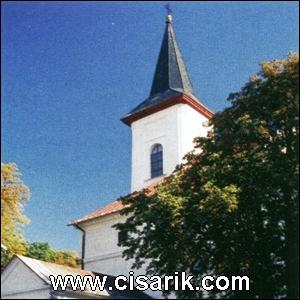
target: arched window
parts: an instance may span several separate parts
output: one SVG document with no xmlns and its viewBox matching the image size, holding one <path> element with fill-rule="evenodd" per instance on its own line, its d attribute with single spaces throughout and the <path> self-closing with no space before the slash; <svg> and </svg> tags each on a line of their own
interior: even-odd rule
<svg viewBox="0 0 300 300">
<path fill-rule="evenodd" d="M 161 144 L 156 144 L 152 147 L 151 154 L 151 178 L 157 177 L 163 175 L 163 148 Z"/>
</svg>

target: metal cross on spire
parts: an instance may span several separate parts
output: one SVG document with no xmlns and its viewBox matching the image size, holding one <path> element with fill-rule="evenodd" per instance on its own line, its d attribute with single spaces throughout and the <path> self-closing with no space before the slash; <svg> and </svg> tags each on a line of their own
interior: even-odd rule
<svg viewBox="0 0 300 300">
<path fill-rule="evenodd" d="M 168 2 L 165 6 L 165 7 L 167 11 L 167 15 L 171 15 L 172 11 L 170 7 L 170 5 Z"/>
<path fill-rule="evenodd" d="M 168 2 L 165 6 L 167 12 L 166 21 L 167 23 L 171 23 L 172 21 L 172 14 L 171 16 L 172 11 L 170 7 L 170 5 Z"/>
</svg>

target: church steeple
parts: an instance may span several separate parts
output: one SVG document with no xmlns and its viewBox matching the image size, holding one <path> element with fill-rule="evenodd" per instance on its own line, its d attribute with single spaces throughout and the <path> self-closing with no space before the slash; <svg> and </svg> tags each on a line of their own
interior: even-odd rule
<svg viewBox="0 0 300 300">
<path fill-rule="evenodd" d="M 121 120 L 126 124 L 131 127 L 132 137 L 132 169 L 131 188 L 132 192 L 156 183 L 173 172 L 178 164 L 182 163 L 184 156 L 195 147 L 193 143 L 195 137 L 206 136 L 208 129 L 205 125 L 207 120 L 214 114 L 195 97 L 191 83 L 182 57 L 176 39 L 172 24 L 172 17 L 168 6 L 168 13 L 166 19 L 166 26 L 156 67 L 149 97 L 137 106 L 124 117 Z"/>
<path fill-rule="evenodd" d="M 151 97 L 159 93 L 165 92 L 169 90 L 174 90 L 180 92 L 185 92 L 193 95 L 194 94 L 192 86 L 181 54 L 178 46 L 172 24 L 172 15 L 168 14 L 166 18 L 166 26 L 164 35 L 162 43 L 156 68 L 154 75 L 150 96 Z"/>
<path fill-rule="evenodd" d="M 172 23 L 172 16 L 168 7 L 168 14 L 166 17 L 166 27 L 153 79 L 149 97 L 138 105 L 125 116 L 121 120 L 130 127 L 133 122 L 158 111 L 179 103 L 187 104 L 206 117 L 211 117 L 213 113 L 200 102 L 195 95 L 182 56 L 177 43 Z"/>
</svg>

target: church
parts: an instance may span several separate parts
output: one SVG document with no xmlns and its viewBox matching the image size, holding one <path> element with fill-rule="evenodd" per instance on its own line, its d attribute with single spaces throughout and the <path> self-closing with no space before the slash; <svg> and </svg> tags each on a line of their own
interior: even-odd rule
<svg viewBox="0 0 300 300">
<path fill-rule="evenodd" d="M 132 137 L 131 194 L 146 187 L 149 193 L 153 192 L 156 184 L 166 176 L 171 174 L 182 161 L 185 154 L 193 149 L 193 138 L 200 136 L 206 136 L 208 131 L 207 122 L 214 113 L 202 103 L 196 97 L 182 56 L 176 39 L 172 23 L 172 15 L 167 15 L 166 20 L 165 30 L 149 96 L 120 120 L 131 128 Z M 125 217 L 118 214 L 123 207 L 121 201 L 117 200 L 77 220 L 71 221 L 71 225 L 81 231 L 82 239 L 82 268 L 90 270 L 97 270 L 111 275 L 128 274 L 132 261 L 125 261 L 122 257 L 122 250 L 118 245 L 118 232 L 112 226 L 123 221 Z M 135 274 L 143 274 L 144 270 L 140 269 Z"/>
<path fill-rule="evenodd" d="M 141 103 L 134 108 L 120 120 L 131 129 L 132 139 L 131 193 L 147 188 L 149 194 L 153 193 L 157 184 L 166 176 L 170 175 L 183 160 L 184 155 L 193 149 L 193 141 L 195 137 L 206 136 L 209 129 L 207 125 L 209 119 L 213 116 L 213 112 L 208 108 L 196 97 L 182 56 L 176 39 L 172 23 L 172 14 L 167 14 L 165 30 L 149 96 Z M 127 261 L 122 258 L 122 248 L 118 247 L 119 234 L 112 226 L 117 223 L 124 222 L 126 217 L 120 215 L 123 205 L 119 199 L 77 220 L 73 220 L 68 224 L 81 232 L 81 270 L 96 272 L 113 276 L 121 275 L 127 275 L 131 269 L 132 261 Z M 32 266 L 38 263 L 29 261 L 22 257 L 18 259 Z M 144 269 L 134 270 L 136 275 L 144 274 Z M 6 281 L 1 283 L 9 287 L 13 282 Z M 10 298 L 3 290 L 2 298 Z M 24 292 L 20 298 L 28 298 Z M 126 298 L 134 298 L 129 293 Z M 5 276 L 14 280 L 13 276 Z M 9 266 L 4 272 L 8 272 Z M 68 298 L 65 294 L 64 298 Z"/>
</svg>

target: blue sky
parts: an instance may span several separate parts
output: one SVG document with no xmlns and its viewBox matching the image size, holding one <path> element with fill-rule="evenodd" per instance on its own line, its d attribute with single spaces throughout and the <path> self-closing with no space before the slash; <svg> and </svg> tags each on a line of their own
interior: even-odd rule
<svg viewBox="0 0 300 300">
<path fill-rule="evenodd" d="M 32 221 L 25 229 L 26 238 L 31 241 L 49 241 L 55 248 L 79 249 L 79 234 L 75 229 L 66 226 L 69 220 L 82 216 L 129 192 L 130 188 L 131 144 L 130 128 L 118 120 L 148 96 L 165 25 L 164 2 L 13 2 L 3 1 L 2 5 L 2 62 L 1 66 L 2 82 L 2 162 L 16 162 L 23 175 L 23 180 L 29 187 L 32 195 L 24 212 Z M 203 103 L 216 112 L 228 105 L 226 99 L 229 93 L 240 90 L 251 74 L 258 72 L 260 61 L 286 57 L 289 51 L 298 51 L 299 35 L 298 27 L 299 7 L 297 2 L 171 2 L 174 18 L 174 29 L 196 93 Z"/>
</svg>

